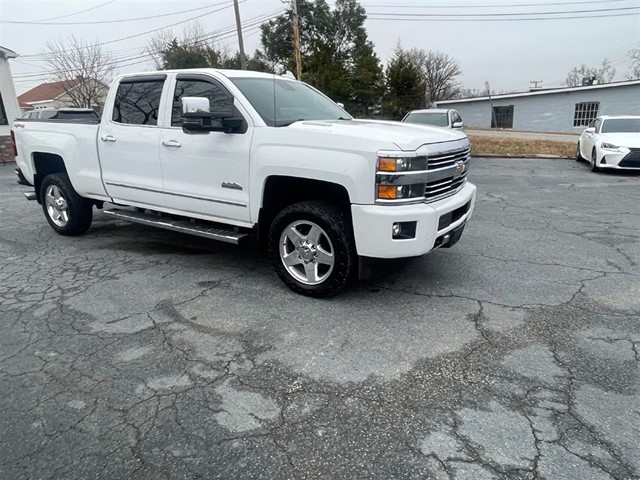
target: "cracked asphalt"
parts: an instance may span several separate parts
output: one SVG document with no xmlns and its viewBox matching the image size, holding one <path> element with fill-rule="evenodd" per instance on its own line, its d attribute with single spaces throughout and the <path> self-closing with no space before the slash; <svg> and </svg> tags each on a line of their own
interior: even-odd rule
<svg viewBox="0 0 640 480">
<path fill-rule="evenodd" d="M 0 169 L 0 479 L 44 478 L 373 479 L 637 479 L 640 475 L 640 174 L 592 174 L 585 165 L 570 161 L 474 159 L 470 175 L 478 187 L 477 209 L 460 242 L 452 249 L 438 251 L 400 267 L 381 269 L 376 277 L 331 300 L 316 300 L 293 294 L 275 277 L 266 258 L 253 247 L 236 247 L 110 219 L 98 211 L 89 232 L 81 238 L 58 237 L 48 225 L 38 204 L 24 200 L 9 165 Z"/>
</svg>

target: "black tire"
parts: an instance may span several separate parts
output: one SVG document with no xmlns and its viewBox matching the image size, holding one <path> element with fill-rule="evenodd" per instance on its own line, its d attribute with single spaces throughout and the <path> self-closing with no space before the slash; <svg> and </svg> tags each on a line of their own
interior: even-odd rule
<svg viewBox="0 0 640 480">
<path fill-rule="evenodd" d="M 268 239 L 268 251 L 276 272 L 284 283 L 295 292 L 305 295 L 318 298 L 333 296 L 343 289 L 355 278 L 357 270 L 357 255 L 350 220 L 344 212 L 328 202 L 316 201 L 305 201 L 288 206 L 276 216 L 270 227 Z M 291 264 L 285 266 L 285 258 L 291 258 Z"/>
<path fill-rule="evenodd" d="M 48 175 L 43 179 L 40 190 L 40 197 L 43 210 L 48 223 L 58 234 L 66 236 L 75 236 L 84 234 L 91 225 L 93 204 L 88 200 L 80 196 L 74 189 L 66 173 L 57 173 Z"/>
<path fill-rule="evenodd" d="M 597 164 L 597 153 L 595 148 L 593 148 L 590 161 L 591 171 L 594 172 L 598 172 L 600 169 Z"/>
<path fill-rule="evenodd" d="M 575 160 L 578 162 L 586 161 L 585 160 L 585 158 L 581 155 L 580 148 L 580 143 L 578 142 L 577 144 Z"/>
</svg>

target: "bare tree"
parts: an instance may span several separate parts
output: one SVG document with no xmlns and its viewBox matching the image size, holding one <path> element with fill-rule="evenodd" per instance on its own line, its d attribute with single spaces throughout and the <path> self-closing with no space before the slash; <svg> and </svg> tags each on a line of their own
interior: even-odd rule
<svg viewBox="0 0 640 480">
<path fill-rule="evenodd" d="M 626 75 L 627 79 L 631 80 L 640 79 L 640 43 L 639 46 L 636 48 L 629 50 L 627 54 L 630 60 L 630 72 Z"/>
<path fill-rule="evenodd" d="M 100 101 L 112 77 L 114 60 L 111 54 L 105 50 L 97 43 L 89 43 L 72 36 L 65 40 L 58 40 L 47 43 L 45 55 L 47 65 L 51 73 L 51 80 L 62 84 L 66 93 L 74 106 L 89 108 L 100 106 Z"/>
<path fill-rule="evenodd" d="M 146 51 L 152 56 L 156 69 L 211 67 L 222 67 L 231 61 L 232 56 L 226 47 L 217 46 L 215 36 L 205 32 L 200 22 L 195 21 L 186 25 L 180 35 L 174 34 L 173 30 L 164 30 L 155 34 L 147 43 Z"/>
<path fill-rule="evenodd" d="M 459 95 L 461 84 L 458 78 L 462 71 L 459 62 L 445 53 L 437 51 L 427 51 L 415 48 L 408 51 L 408 56 L 413 64 L 417 66 L 421 71 L 425 88 L 425 99 L 427 106 L 431 105 L 438 101 L 454 98 Z"/>
<path fill-rule="evenodd" d="M 583 64 L 579 67 L 574 67 L 568 74 L 566 80 L 567 86 L 572 87 L 583 85 L 583 79 L 588 78 L 595 81 L 600 84 L 605 83 L 610 83 L 614 76 L 615 76 L 616 70 L 611 64 L 609 60 L 605 57 L 599 67 L 589 67 L 585 64 Z"/>
</svg>

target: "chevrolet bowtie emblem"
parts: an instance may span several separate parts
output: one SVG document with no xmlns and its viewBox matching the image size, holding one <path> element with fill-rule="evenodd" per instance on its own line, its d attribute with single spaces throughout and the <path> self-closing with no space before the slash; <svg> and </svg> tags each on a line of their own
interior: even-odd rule
<svg viewBox="0 0 640 480">
<path fill-rule="evenodd" d="M 458 177 L 462 175 L 465 171 L 466 166 L 465 165 L 463 162 L 459 161 L 457 162 L 456 163 L 455 176 Z"/>
</svg>

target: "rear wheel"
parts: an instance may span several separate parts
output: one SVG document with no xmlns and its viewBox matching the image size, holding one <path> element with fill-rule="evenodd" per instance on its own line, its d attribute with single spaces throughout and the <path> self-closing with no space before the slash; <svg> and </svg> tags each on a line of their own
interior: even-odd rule
<svg viewBox="0 0 640 480">
<path fill-rule="evenodd" d="M 591 154 L 591 158 L 590 163 L 591 167 L 591 171 L 596 172 L 600 170 L 597 164 L 597 152 L 595 148 L 596 147 L 594 147 Z"/>
<path fill-rule="evenodd" d="M 70 236 L 80 235 L 86 232 L 92 223 L 92 210 L 93 206 L 91 202 L 76 193 L 66 173 L 48 174 L 43 180 L 41 186 L 41 200 L 46 219 L 52 228 L 61 235 Z"/>
<path fill-rule="evenodd" d="M 314 297 L 326 297 L 334 295 L 342 289 L 355 277 L 357 260 L 351 225 L 346 215 L 334 205 L 318 201 L 306 201 L 289 206 L 277 215 L 270 228 L 268 244 L 270 256 L 277 274 L 287 286 L 298 293 Z"/>
</svg>

